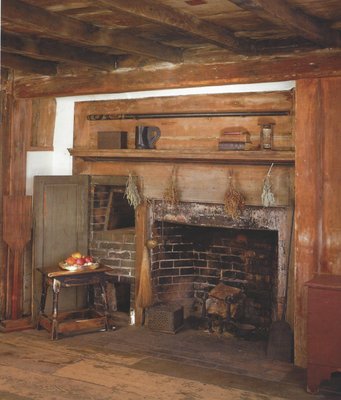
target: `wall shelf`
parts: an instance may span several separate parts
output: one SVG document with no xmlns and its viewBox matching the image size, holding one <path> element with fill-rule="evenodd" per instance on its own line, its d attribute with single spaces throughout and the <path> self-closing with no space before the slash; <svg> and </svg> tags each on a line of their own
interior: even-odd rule
<svg viewBox="0 0 341 400">
<path fill-rule="evenodd" d="M 295 153 L 292 151 L 235 151 L 212 151 L 206 152 L 202 151 L 170 150 L 147 150 L 125 149 L 110 150 L 88 149 L 68 149 L 71 156 L 80 158 L 85 161 L 96 162 L 147 162 L 170 163 L 196 163 L 219 164 L 244 164 L 265 165 L 273 163 L 284 165 L 294 165 L 295 159 Z"/>
</svg>

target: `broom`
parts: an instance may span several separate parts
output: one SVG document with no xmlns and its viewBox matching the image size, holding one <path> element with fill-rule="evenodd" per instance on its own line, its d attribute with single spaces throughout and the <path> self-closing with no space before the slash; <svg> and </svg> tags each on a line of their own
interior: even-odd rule
<svg viewBox="0 0 341 400">
<path fill-rule="evenodd" d="M 137 298 L 136 300 L 139 307 L 144 308 L 149 307 L 152 303 L 152 292 L 150 272 L 150 266 L 149 255 L 148 250 L 146 246 L 144 246 L 142 257 L 140 273 L 140 278 L 139 282 Z"/>
</svg>

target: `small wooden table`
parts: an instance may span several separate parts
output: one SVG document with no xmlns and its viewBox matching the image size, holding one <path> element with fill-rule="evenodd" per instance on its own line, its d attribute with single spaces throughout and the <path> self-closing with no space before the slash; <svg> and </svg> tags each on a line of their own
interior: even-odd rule
<svg viewBox="0 0 341 400">
<path fill-rule="evenodd" d="M 112 270 L 108 267 L 100 266 L 96 269 L 89 269 L 85 268 L 77 271 L 70 271 L 59 269 L 55 267 L 42 269 L 38 269 L 42 274 L 42 290 L 40 306 L 40 311 L 37 325 L 37 329 L 43 328 L 50 332 L 52 341 L 58 339 L 60 333 L 64 333 L 92 329 L 103 329 L 107 330 L 110 328 L 109 321 L 109 311 L 106 290 L 106 282 L 108 278 L 107 272 Z M 73 311 L 58 313 L 58 301 L 61 288 L 72 287 L 78 286 L 87 286 L 87 308 L 82 310 Z M 95 284 L 99 287 L 103 298 L 104 308 L 103 312 L 96 310 L 94 306 L 94 288 Z M 53 306 L 52 315 L 45 314 L 45 306 L 48 286 L 52 286 L 53 302 Z"/>
</svg>

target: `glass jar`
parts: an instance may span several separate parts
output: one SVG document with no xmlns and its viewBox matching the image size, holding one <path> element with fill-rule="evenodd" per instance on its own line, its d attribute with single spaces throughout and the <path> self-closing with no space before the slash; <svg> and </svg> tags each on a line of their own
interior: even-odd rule
<svg viewBox="0 0 341 400">
<path fill-rule="evenodd" d="M 262 150 L 269 150 L 273 149 L 273 127 L 274 123 L 262 123 L 264 124 L 260 124 L 261 128 L 260 137 L 260 146 Z"/>
</svg>

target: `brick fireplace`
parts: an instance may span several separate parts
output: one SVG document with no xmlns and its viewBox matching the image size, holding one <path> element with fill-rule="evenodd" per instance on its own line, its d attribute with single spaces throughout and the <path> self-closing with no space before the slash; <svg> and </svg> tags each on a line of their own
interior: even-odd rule
<svg viewBox="0 0 341 400">
<path fill-rule="evenodd" d="M 183 202 L 173 207 L 159 200 L 152 200 L 149 204 L 150 216 L 147 229 L 149 237 L 156 240 L 157 246 L 150 251 L 152 284 L 154 300 L 154 304 L 179 304 L 184 307 L 185 317 L 198 317 L 202 310 L 203 298 L 220 282 L 245 290 L 245 298 L 243 312 L 243 321 L 258 327 L 268 329 L 272 320 L 280 318 L 285 300 L 285 293 L 288 270 L 288 260 L 291 219 L 291 210 L 287 207 L 246 207 L 239 219 L 234 220 L 226 215 L 223 205 L 194 202 Z M 128 309 L 133 308 L 135 279 L 135 234 L 131 212 L 123 195 L 125 187 L 97 184 L 92 187 L 91 204 L 91 238 L 90 245 L 91 253 L 102 263 L 112 268 L 114 297 L 113 310 L 117 307 L 115 302 L 122 302 L 118 295 L 122 290 Z"/>
<path fill-rule="evenodd" d="M 176 303 L 184 306 L 185 317 L 200 315 L 200 306 L 198 300 L 221 281 L 230 286 L 245 288 L 246 298 L 244 304 L 244 322 L 251 323 L 257 327 L 268 328 L 272 320 L 281 316 L 285 298 L 286 280 L 288 272 L 288 261 L 291 214 L 289 209 L 284 207 L 273 208 L 247 207 L 239 220 L 233 220 L 226 215 L 223 205 L 196 203 L 182 203 L 176 207 L 172 207 L 160 201 L 152 202 L 150 233 L 158 244 L 151 252 L 153 290 L 155 303 L 169 304 Z"/>
</svg>

